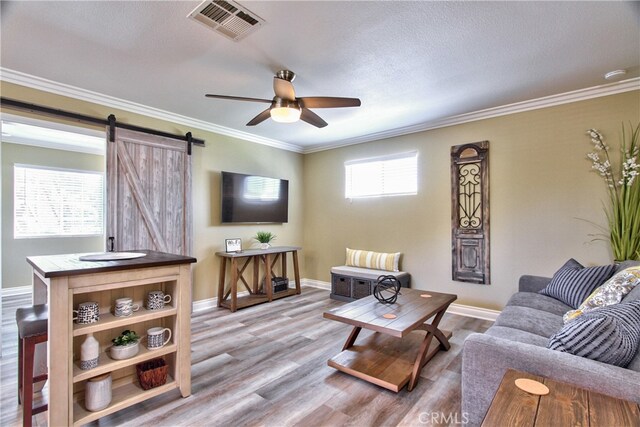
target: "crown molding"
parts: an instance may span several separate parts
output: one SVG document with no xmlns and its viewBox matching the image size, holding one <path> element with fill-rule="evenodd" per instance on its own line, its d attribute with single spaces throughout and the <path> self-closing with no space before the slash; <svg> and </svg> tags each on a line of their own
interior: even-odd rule
<svg viewBox="0 0 640 427">
<path fill-rule="evenodd" d="M 361 136 L 347 139 L 331 144 L 320 145 L 303 150 L 304 154 L 312 153 L 368 142 L 457 125 L 507 115 L 591 99 L 640 89 L 640 78 L 633 78 L 622 81 L 539 98 L 477 111 L 411 126 Z"/>
<path fill-rule="evenodd" d="M 451 126 L 512 114 L 596 98 L 640 89 L 640 77 L 607 84 L 491 108 L 449 117 L 416 125 L 370 134 L 306 148 L 282 141 L 266 138 L 163 110 L 49 80 L 6 68 L 0 67 L 0 80 L 47 92 L 135 113 L 207 131 L 293 152 L 307 154 L 353 145 Z"/>
<path fill-rule="evenodd" d="M 47 92 L 113 108 L 119 109 L 207 131 L 285 150 L 299 153 L 303 152 L 302 148 L 296 145 L 268 138 L 261 137 L 250 133 L 244 132 L 163 110 L 73 86 L 53 81 L 6 68 L 0 66 L 0 80 Z"/>
</svg>

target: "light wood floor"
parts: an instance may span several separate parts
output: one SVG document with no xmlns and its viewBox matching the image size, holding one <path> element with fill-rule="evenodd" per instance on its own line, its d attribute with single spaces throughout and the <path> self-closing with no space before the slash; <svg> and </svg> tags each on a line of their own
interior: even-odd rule
<svg viewBox="0 0 640 427">
<path fill-rule="evenodd" d="M 414 391 L 394 393 L 336 371 L 327 366 L 327 360 L 339 352 L 351 328 L 338 322 L 322 319 L 322 312 L 342 303 L 329 299 L 328 291 L 304 286 L 302 295 L 290 297 L 231 313 L 225 309 L 213 309 L 196 313 L 192 316 L 192 396 L 183 400 L 176 390 L 105 417 L 93 425 L 154 426 L 188 425 L 193 426 L 363 426 L 428 425 L 432 413 L 442 414 L 454 423 L 460 420 L 460 388 L 461 346 L 466 336 L 473 332 L 484 332 L 492 322 L 446 314 L 440 327 L 453 331 L 450 350 L 438 354 L 422 371 L 421 377 Z M 3 355 L 0 376 L 2 395 L 0 402 L 0 426 L 21 425 L 21 411 L 16 398 L 17 340 L 14 312 L 18 306 L 30 304 L 30 296 L 3 298 L 2 325 Z M 34 425 L 46 426 L 46 414 L 34 416 Z"/>
</svg>

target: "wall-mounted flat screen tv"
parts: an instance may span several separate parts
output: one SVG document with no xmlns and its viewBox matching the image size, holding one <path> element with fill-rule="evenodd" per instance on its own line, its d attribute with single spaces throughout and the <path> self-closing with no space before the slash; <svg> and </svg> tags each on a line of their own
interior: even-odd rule
<svg viewBox="0 0 640 427">
<path fill-rule="evenodd" d="M 288 223 L 288 180 L 249 175 L 222 171 L 221 187 L 221 223 Z"/>
</svg>

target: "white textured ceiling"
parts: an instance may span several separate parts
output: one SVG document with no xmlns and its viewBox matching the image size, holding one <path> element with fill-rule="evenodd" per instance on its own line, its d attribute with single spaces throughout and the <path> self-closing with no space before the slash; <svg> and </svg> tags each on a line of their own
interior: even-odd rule
<svg viewBox="0 0 640 427">
<path fill-rule="evenodd" d="M 266 20 L 265 25 L 239 42 L 232 41 L 185 17 L 201 2 L 177 1 L 42 2 L 1 0 L 0 67 L 126 100 L 300 147 L 306 150 L 440 120 L 456 115 L 600 85 L 606 72 L 622 68 L 629 71 L 625 78 L 637 77 L 640 72 L 640 2 L 448 2 L 240 1 L 242 5 Z M 267 105 L 204 98 L 205 93 L 272 98 L 272 75 L 279 69 L 291 69 L 298 75 L 294 83 L 297 96 L 333 96 L 360 97 L 363 107 L 315 111 L 330 124 L 321 130 L 302 122 L 284 125 L 268 120 L 253 128 L 244 125 Z"/>
</svg>

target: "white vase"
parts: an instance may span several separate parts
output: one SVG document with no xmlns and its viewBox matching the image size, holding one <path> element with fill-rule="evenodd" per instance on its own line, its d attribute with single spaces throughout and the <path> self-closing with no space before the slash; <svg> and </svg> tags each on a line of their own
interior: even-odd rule
<svg viewBox="0 0 640 427">
<path fill-rule="evenodd" d="M 111 374 L 107 373 L 90 379 L 87 381 L 85 391 L 85 407 L 87 410 L 92 412 L 99 411 L 107 407 L 110 403 L 112 399 L 112 381 Z"/>
<path fill-rule="evenodd" d="M 139 349 L 139 340 L 134 343 L 122 346 L 115 346 L 115 345 L 110 348 L 110 358 L 117 360 L 121 360 L 130 358 L 134 356 L 138 353 Z"/>
<path fill-rule="evenodd" d="M 99 342 L 95 338 L 91 332 L 86 338 L 81 345 L 80 368 L 84 370 L 92 369 L 98 366 L 99 350 Z"/>
<path fill-rule="evenodd" d="M 269 244 L 271 243 L 261 243 L 260 248 L 263 249 L 269 249 L 271 245 Z"/>
</svg>

